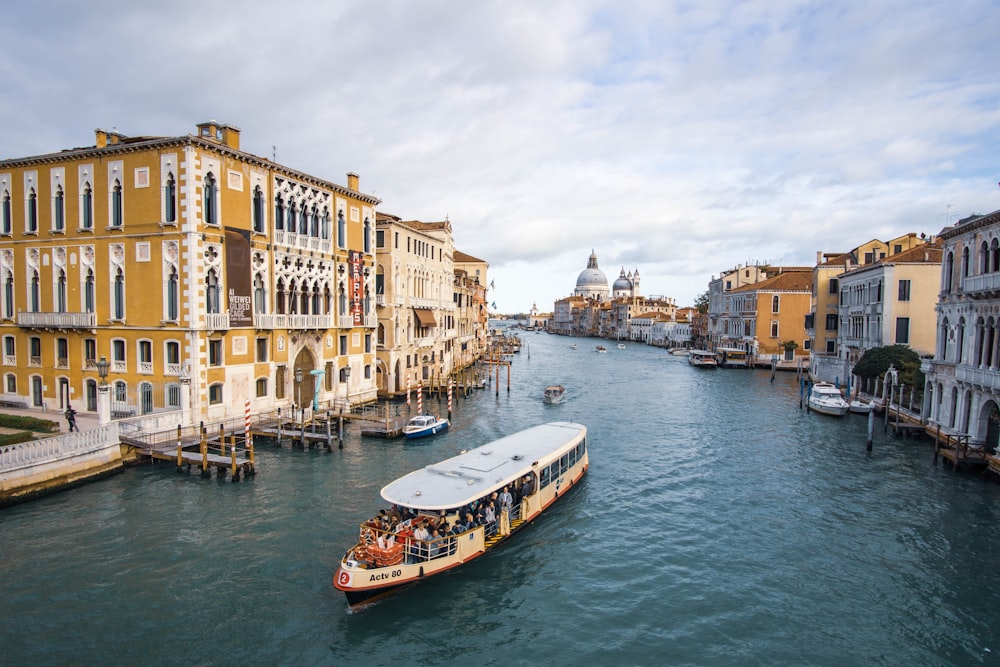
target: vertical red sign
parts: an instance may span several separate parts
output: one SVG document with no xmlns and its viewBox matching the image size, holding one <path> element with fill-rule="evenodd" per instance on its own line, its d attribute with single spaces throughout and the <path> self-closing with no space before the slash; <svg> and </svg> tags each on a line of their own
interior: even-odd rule
<svg viewBox="0 0 1000 667">
<path fill-rule="evenodd" d="M 351 303 L 350 307 L 354 326 L 363 326 L 364 322 L 363 301 L 363 291 L 364 287 L 362 271 L 363 271 L 363 264 L 362 253 L 355 251 L 349 251 L 349 265 L 350 269 L 349 288 Z"/>
</svg>

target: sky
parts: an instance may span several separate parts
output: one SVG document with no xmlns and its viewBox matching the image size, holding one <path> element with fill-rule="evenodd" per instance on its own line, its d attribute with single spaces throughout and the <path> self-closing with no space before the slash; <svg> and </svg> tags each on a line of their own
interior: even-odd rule
<svg viewBox="0 0 1000 667">
<path fill-rule="evenodd" d="M 490 300 L 499 314 L 552 309 L 553 301 L 571 294 L 592 250 L 611 284 L 623 269 L 641 274 L 641 291 L 691 305 L 713 277 L 740 264 L 814 265 L 817 252 L 843 252 L 874 238 L 885 240 L 910 232 L 934 235 L 963 217 L 1000 210 L 1000 8 L 994 0 L 853 0 L 647 1 L 398 0 L 87 2 L 34 1 L 7 6 L 0 27 L 0 158 L 22 157 L 93 145 L 95 127 L 133 136 L 193 134 L 197 123 L 212 119 L 241 128 L 241 149 L 345 186 L 347 171 L 360 174 L 360 189 L 381 199 L 380 211 L 419 221 L 451 220 L 457 249 L 489 262 Z"/>
</svg>

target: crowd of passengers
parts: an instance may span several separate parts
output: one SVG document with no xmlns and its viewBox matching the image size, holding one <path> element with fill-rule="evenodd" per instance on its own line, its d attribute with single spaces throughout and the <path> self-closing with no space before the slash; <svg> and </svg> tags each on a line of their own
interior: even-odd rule
<svg viewBox="0 0 1000 667">
<path fill-rule="evenodd" d="M 436 516 L 393 504 L 388 510 L 384 509 L 361 526 L 361 550 L 368 555 L 377 547 L 379 551 L 405 549 L 405 556 L 408 563 L 441 557 L 453 553 L 455 549 L 454 537 L 483 526 L 486 539 L 498 533 L 505 535 L 510 534 L 510 521 L 520 516 L 522 499 L 533 494 L 535 489 L 533 477 L 529 474 L 516 482 L 460 508 L 440 511 Z"/>
</svg>

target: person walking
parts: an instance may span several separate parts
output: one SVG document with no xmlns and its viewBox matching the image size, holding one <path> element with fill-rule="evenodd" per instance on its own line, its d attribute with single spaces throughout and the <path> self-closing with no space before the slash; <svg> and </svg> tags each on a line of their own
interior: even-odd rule
<svg viewBox="0 0 1000 667">
<path fill-rule="evenodd" d="M 69 429 L 69 433 L 75 431 L 79 432 L 79 429 L 76 423 L 76 417 L 77 411 L 72 407 L 73 406 L 69 404 L 65 412 L 65 417 L 67 421 Z"/>
</svg>

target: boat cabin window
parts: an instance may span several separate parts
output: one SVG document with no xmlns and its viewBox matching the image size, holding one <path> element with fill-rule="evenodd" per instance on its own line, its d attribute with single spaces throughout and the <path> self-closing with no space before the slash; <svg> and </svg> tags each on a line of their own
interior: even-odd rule
<svg viewBox="0 0 1000 667">
<path fill-rule="evenodd" d="M 568 454 L 564 454 L 560 459 L 560 474 L 564 473 L 568 470 L 569 466 L 569 458 Z"/>
</svg>

